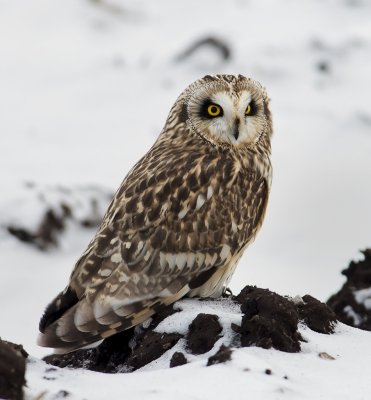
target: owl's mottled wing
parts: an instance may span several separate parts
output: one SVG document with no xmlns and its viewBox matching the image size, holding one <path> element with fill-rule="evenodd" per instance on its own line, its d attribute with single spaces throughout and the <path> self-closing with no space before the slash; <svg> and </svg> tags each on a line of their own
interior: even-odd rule
<svg viewBox="0 0 371 400">
<path fill-rule="evenodd" d="M 238 171 L 232 158 L 220 149 L 212 149 L 207 153 L 200 152 L 199 147 L 190 141 L 171 148 L 160 140 L 154 147 L 132 170 L 122 184 L 104 218 L 102 225 L 95 238 L 77 264 L 71 276 L 70 286 L 49 305 L 40 324 L 41 335 L 40 344 L 44 346 L 72 350 L 138 324 L 149 317 L 160 308 L 181 298 L 190 290 L 205 283 L 219 268 L 223 268 L 253 237 L 261 222 L 265 207 L 268 191 L 266 182 L 255 173 Z"/>
</svg>

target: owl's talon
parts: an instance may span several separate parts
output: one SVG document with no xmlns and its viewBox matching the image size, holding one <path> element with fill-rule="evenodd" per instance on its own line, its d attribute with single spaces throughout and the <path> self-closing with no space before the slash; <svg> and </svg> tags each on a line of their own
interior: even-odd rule
<svg viewBox="0 0 371 400">
<path fill-rule="evenodd" d="M 222 294 L 222 297 L 225 298 L 230 298 L 234 296 L 232 290 L 228 287 L 227 287 Z"/>
</svg>

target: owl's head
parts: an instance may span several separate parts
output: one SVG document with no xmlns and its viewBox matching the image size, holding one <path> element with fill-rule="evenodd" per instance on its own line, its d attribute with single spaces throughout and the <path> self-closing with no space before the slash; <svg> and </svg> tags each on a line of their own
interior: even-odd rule
<svg viewBox="0 0 371 400">
<path fill-rule="evenodd" d="M 179 117 L 189 128 L 212 144 L 225 147 L 238 147 L 245 146 L 252 149 L 258 145 L 261 141 L 269 143 L 272 132 L 272 126 L 271 117 L 268 105 L 269 100 L 264 89 L 258 82 L 240 75 L 208 75 L 189 86 L 182 94 L 179 99 L 181 108 Z"/>
</svg>

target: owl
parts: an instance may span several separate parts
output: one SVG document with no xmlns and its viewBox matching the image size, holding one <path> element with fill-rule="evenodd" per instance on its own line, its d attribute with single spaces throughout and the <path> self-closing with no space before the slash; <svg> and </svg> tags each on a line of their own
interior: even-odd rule
<svg viewBox="0 0 371 400">
<path fill-rule="evenodd" d="M 188 86 L 174 104 L 163 129 L 153 146 L 128 173 L 115 195 L 95 236 L 74 267 L 67 287 L 49 304 L 40 322 L 39 345 L 52 348 L 61 353 L 85 347 L 143 322 L 159 310 L 185 296 L 217 297 L 222 295 L 242 254 L 255 237 L 262 224 L 270 190 L 272 169 L 270 160 L 272 128 L 269 100 L 264 88 L 257 82 L 241 75 L 207 75 Z"/>
</svg>

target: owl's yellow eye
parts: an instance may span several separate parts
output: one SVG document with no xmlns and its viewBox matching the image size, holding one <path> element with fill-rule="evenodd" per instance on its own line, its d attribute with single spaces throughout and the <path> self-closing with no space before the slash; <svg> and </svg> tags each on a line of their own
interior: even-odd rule
<svg viewBox="0 0 371 400">
<path fill-rule="evenodd" d="M 221 107 L 215 104 L 210 104 L 207 108 L 208 115 L 212 117 L 216 117 L 220 115 L 221 115 L 222 110 Z"/>
<path fill-rule="evenodd" d="M 252 111 L 252 108 L 250 104 L 249 104 L 246 109 L 245 111 L 245 115 L 250 115 Z"/>
</svg>

